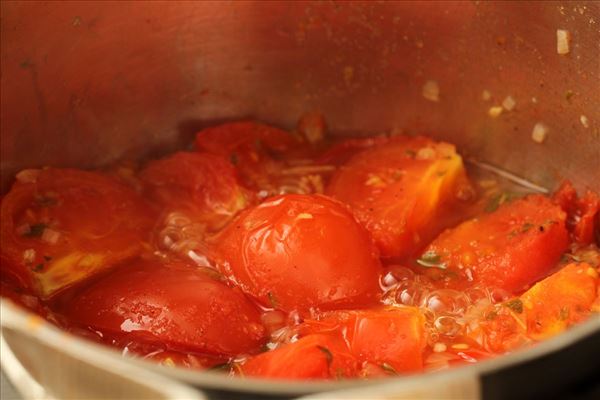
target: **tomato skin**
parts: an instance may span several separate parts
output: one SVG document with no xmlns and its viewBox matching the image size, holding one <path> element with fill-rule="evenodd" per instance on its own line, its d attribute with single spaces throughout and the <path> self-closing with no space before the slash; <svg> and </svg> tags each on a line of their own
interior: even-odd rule
<svg viewBox="0 0 600 400">
<path fill-rule="evenodd" d="M 407 137 L 399 136 L 391 139 L 386 144 L 367 149 L 355 155 L 334 174 L 326 190 L 326 194 L 330 195 L 351 206 L 357 218 L 371 233 L 383 257 L 401 259 L 412 255 L 421 248 L 444 228 L 439 222 L 443 217 L 443 212 L 446 205 L 455 201 L 469 187 L 461 158 L 457 155 L 453 146 L 446 143 L 438 143 L 423 137 Z"/>
<path fill-rule="evenodd" d="M 145 183 L 152 198 L 169 210 L 185 210 L 192 214 L 195 221 L 206 223 L 211 231 L 219 229 L 234 215 L 249 204 L 252 198 L 251 194 L 240 185 L 235 168 L 223 157 L 208 153 L 186 152 L 179 152 L 165 158 L 150 162 L 140 174 L 141 178 Z"/>
<path fill-rule="evenodd" d="M 595 193 L 588 190 L 582 198 L 579 199 L 576 192 L 570 181 L 564 181 L 553 197 L 554 201 L 558 203 L 568 215 L 567 226 L 576 242 L 582 245 L 587 245 L 594 242 L 596 235 L 600 235 L 600 197 Z"/>
<path fill-rule="evenodd" d="M 70 286 L 86 279 L 138 254 L 153 224 L 154 215 L 144 200 L 129 187 L 103 174 L 78 170 L 47 168 L 48 169 L 24 171 L 32 177 L 26 182 L 17 181 L 2 201 L 1 244 L 2 270 L 12 276 L 24 286 L 43 298 L 47 298 Z M 55 238 L 45 236 L 49 231 Z M 18 232 L 24 228 L 24 233 Z"/>
<path fill-rule="evenodd" d="M 286 311 L 306 311 L 312 307 L 330 309 L 369 305 L 375 303 L 380 292 L 378 282 L 381 266 L 377 251 L 365 229 L 359 225 L 350 212 L 344 205 L 328 197 L 319 195 L 283 195 L 270 198 L 261 204 L 243 212 L 227 227 L 211 240 L 215 245 L 215 258 L 223 273 L 232 279 L 246 292 L 268 307 L 274 307 Z"/>
<path fill-rule="evenodd" d="M 325 379 L 356 376 L 358 365 L 357 361 L 350 353 L 341 336 L 335 333 L 327 334 L 314 334 L 306 336 L 293 343 L 285 344 L 274 350 L 263 353 L 249 359 L 242 367 L 244 375 L 266 378 L 283 379 Z"/>
<path fill-rule="evenodd" d="M 93 283 L 64 301 L 65 314 L 76 324 L 113 336 L 119 336 L 143 343 L 155 343 L 164 345 L 168 350 L 223 355 L 234 355 L 257 350 L 265 340 L 265 331 L 260 322 L 260 312 L 240 291 L 231 288 L 191 265 L 180 262 L 165 264 L 152 260 L 142 260 L 125 266 Z"/>
<path fill-rule="evenodd" d="M 224 124 L 204 129 L 197 133 L 195 144 L 198 151 L 206 152 L 222 156 L 230 160 L 238 169 L 245 184 L 254 189 L 262 188 L 269 175 L 278 173 L 282 165 L 279 161 L 282 155 L 302 143 L 300 139 L 285 131 L 274 127 L 251 121 L 244 121 Z"/>
<path fill-rule="evenodd" d="M 307 320 L 299 330 L 305 334 L 337 331 L 343 332 L 345 340 L 349 345 L 350 351 L 361 363 L 367 362 L 380 366 L 387 365 L 397 372 L 401 373 L 421 371 L 423 367 L 423 351 L 426 345 L 425 332 L 425 318 L 417 308 L 409 307 L 401 307 L 351 311 L 337 311 L 326 313 L 323 318 L 318 321 Z"/>
<path fill-rule="evenodd" d="M 540 195 L 531 195 L 503 205 L 496 211 L 465 222 L 455 228 L 445 231 L 428 246 L 423 254 L 422 259 L 434 254 L 447 269 L 441 273 L 453 273 L 463 282 L 481 283 L 487 287 L 504 289 L 514 294 L 521 292 L 528 286 L 546 275 L 557 263 L 568 245 L 568 234 L 565 226 L 566 214 L 547 197 Z M 434 267 L 425 273 L 433 274 L 441 272 Z"/>
<path fill-rule="evenodd" d="M 569 326 L 585 319 L 590 313 L 590 309 L 596 298 L 598 283 L 598 272 L 587 263 L 572 263 L 567 265 L 560 270 L 536 284 L 521 296 L 523 306 L 526 316 L 528 335 L 537 340 L 542 340 L 555 335 L 563 331 Z"/>
</svg>

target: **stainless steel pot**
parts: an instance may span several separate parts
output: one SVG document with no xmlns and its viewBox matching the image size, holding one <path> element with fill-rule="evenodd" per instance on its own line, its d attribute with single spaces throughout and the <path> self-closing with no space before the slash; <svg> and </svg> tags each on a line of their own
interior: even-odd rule
<svg viewBox="0 0 600 400">
<path fill-rule="evenodd" d="M 579 189 L 600 190 L 600 3 L 596 2 L 243 2 L 1 2 L 1 178 L 3 192 L 20 168 L 46 165 L 88 167 L 101 166 L 121 158 L 163 154 L 188 143 L 198 128 L 221 121 L 249 117 L 290 128 L 304 111 L 318 110 L 326 116 L 330 130 L 339 135 L 374 133 L 391 130 L 422 133 L 454 142 L 465 155 L 497 165 L 552 190 L 561 178 L 569 177 Z M 429 375 L 379 382 L 289 383 L 228 379 L 214 374 L 162 368 L 138 361 L 124 360 L 135 376 L 139 368 L 204 388 L 266 394 L 297 394 L 368 385 L 369 395 L 477 396 L 507 393 L 501 384 L 522 375 L 522 365 L 528 365 L 527 374 L 534 377 L 544 368 L 546 391 L 530 392 L 523 386 L 516 393 L 550 393 L 560 377 L 538 364 L 553 359 L 573 381 L 599 366 L 598 344 L 600 321 L 595 319 L 535 348 L 465 368 Z M 56 391 L 56 377 L 43 380 L 47 360 L 22 353 L 36 342 L 46 344 L 51 352 L 64 353 L 69 344 L 56 343 L 28 327 L 24 313 L 3 302 L 2 317 L 4 341 L 31 376 Z M 81 363 L 59 377 L 75 385 L 79 367 L 93 363 L 97 353 L 117 358 L 112 352 L 72 337 L 68 343 L 76 343 Z M 558 29 L 568 31 L 568 54 L 557 52 Z M 580 351 L 582 359 L 574 364 L 559 357 Z M 544 135 L 542 144 L 531 139 L 535 128 Z M 515 104 L 508 101 L 498 116 L 492 116 L 509 96 Z M 110 371 L 110 362 L 99 364 Z"/>
</svg>

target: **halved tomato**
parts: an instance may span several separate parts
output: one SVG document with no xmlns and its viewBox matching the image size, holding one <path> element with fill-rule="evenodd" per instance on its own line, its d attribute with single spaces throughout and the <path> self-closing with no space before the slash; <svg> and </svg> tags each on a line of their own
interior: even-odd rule
<svg viewBox="0 0 600 400">
<path fill-rule="evenodd" d="M 246 292 L 266 306 L 288 311 L 296 310 L 305 311 L 313 307 L 325 309 L 348 307 L 360 307 L 375 303 L 380 292 L 378 279 L 381 269 L 378 253 L 368 233 L 354 218 L 348 209 L 341 203 L 322 195 L 283 195 L 270 198 L 261 204 L 243 212 L 220 233 L 213 238 L 215 258 L 223 273 L 232 279 Z"/>
<path fill-rule="evenodd" d="M 368 363 L 376 365 L 388 372 L 402 373 L 420 371 L 423 367 L 423 353 L 426 343 L 424 328 L 425 324 L 424 316 L 417 308 L 409 307 L 396 307 L 360 311 L 338 311 L 326 313 L 319 321 L 308 320 L 300 328 L 301 333 L 320 333 L 338 331 L 343 334 L 352 354 L 362 363 Z"/>
<path fill-rule="evenodd" d="M 372 234 L 383 257 L 404 258 L 421 249 L 424 245 L 444 228 L 442 221 L 445 207 L 470 191 L 461 157 L 456 153 L 453 145 L 441 142 L 435 142 L 428 138 L 399 136 L 392 139 L 387 143 L 358 153 L 339 169 L 327 187 L 326 193 L 350 205 L 358 219 Z"/>
<path fill-rule="evenodd" d="M 168 350 L 233 356 L 240 353 L 256 351 L 265 340 L 265 330 L 260 321 L 260 312 L 239 290 L 230 288 L 221 281 L 192 265 L 176 262 L 165 264 L 152 260 L 141 260 L 122 267 L 63 300 L 65 313 L 73 322 L 83 327 L 87 327 L 113 337 L 118 336 L 137 342 L 162 344 Z"/>
<path fill-rule="evenodd" d="M 267 378 L 284 379 L 322 379 L 351 377 L 356 376 L 358 365 L 357 361 L 351 354 L 341 335 L 334 333 L 327 334 L 316 334 L 308 335 L 295 342 L 282 345 L 274 350 L 263 353 L 249 359 L 242 367 L 244 375 Z"/>
<path fill-rule="evenodd" d="M 215 231 L 223 226 L 239 211 L 247 206 L 251 201 L 252 197 L 250 193 L 240 185 L 235 168 L 223 157 L 208 153 L 186 152 L 179 152 L 165 158 L 151 162 L 144 168 L 140 174 L 148 189 L 152 198 L 163 205 L 164 209 L 170 211 L 177 210 L 187 212 L 195 222 L 206 224 L 209 231 Z"/>
<path fill-rule="evenodd" d="M 443 275 L 450 285 L 464 286 L 463 283 L 481 283 L 486 287 L 503 289 L 515 294 L 526 289 L 531 284 L 543 277 L 556 265 L 568 245 L 568 233 L 565 226 L 566 213 L 550 199 L 541 195 L 531 195 L 502 205 L 498 210 L 473 219 L 443 233 L 431 243 L 418 261 L 432 275 Z"/>
<path fill-rule="evenodd" d="M 526 317 L 528 335 L 538 341 L 555 335 L 563 331 L 569 326 L 585 319 L 590 313 L 590 309 L 595 299 L 598 285 L 598 272 L 586 263 L 570 263 L 557 272 L 537 283 L 520 297 Z"/>
<path fill-rule="evenodd" d="M 3 271 L 17 278 L 20 283 L 42 297 L 48 297 L 65 288 L 107 269 L 120 262 L 138 254 L 153 223 L 151 212 L 143 199 L 129 187 L 99 173 L 68 169 L 49 168 L 40 170 L 27 170 L 20 173 L 20 180 L 15 183 L 2 202 L 1 239 L 2 267 Z"/>
<path fill-rule="evenodd" d="M 196 146 L 199 151 L 220 155 L 230 160 L 230 162 L 238 168 L 245 184 L 255 189 L 268 186 L 269 175 L 278 173 L 281 168 L 282 155 L 302 143 L 300 139 L 288 132 L 274 127 L 250 121 L 228 123 L 204 129 L 196 135 Z"/>
</svg>

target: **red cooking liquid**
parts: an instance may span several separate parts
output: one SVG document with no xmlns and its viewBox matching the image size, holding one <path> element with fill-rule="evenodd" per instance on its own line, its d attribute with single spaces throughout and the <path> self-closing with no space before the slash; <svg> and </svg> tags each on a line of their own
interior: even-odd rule
<svg viewBox="0 0 600 400">
<path fill-rule="evenodd" d="M 330 379 L 371 378 L 438 370 L 493 357 L 522 348 L 559 333 L 600 309 L 598 294 L 600 255 L 597 245 L 599 197 L 590 191 L 580 198 L 567 182 L 554 195 L 543 195 L 477 168 L 467 168 L 453 146 L 424 137 L 403 136 L 344 139 L 323 138 L 324 122 L 313 115 L 302 121 L 295 133 L 252 122 L 226 124 L 198 132 L 195 151 L 179 152 L 140 164 L 123 162 L 101 171 L 86 172 L 60 169 L 28 170 L 19 174 L 13 187 L 2 199 L 1 293 L 74 334 L 121 349 L 124 355 L 144 358 L 167 365 L 277 379 Z"/>
</svg>

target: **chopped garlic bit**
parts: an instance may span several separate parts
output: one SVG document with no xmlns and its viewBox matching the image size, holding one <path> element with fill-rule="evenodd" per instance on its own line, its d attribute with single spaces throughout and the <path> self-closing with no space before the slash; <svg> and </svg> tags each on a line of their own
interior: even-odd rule
<svg viewBox="0 0 600 400">
<path fill-rule="evenodd" d="M 489 101 L 491 98 L 491 92 L 487 90 L 484 90 L 482 93 L 482 100 L 487 101 Z"/>
<path fill-rule="evenodd" d="M 516 105 L 516 101 L 510 96 L 508 96 L 503 100 L 502 104 L 503 108 L 507 111 L 510 111 L 514 109 Z"/>
<path fill-rule="evenodd" d="M 317 112 L 308 112 L 303 115 L 299 121 L 297 129 L 307 140 L 310 144 L 315 144 L 322 141 L 325 137 L 326 125 L 325 120 L 322 114 Z"/>
<path fill-rule="evenodd" d="M 298 213 L 297 219 L 312 219 L 313 217 L 313 215 L 309 213 L 300 213 L 299 215 Z"/>
<path fill-rule="evenodd" d="M 557 39 L 557 53 L 562 55 L 567 54 L 570 52 L 570 44 L 571 36 L 569 31 L 561 29 L 557 29 L 556 33 Z"/>
<path fill-rule="evenodd" d="M 433 347 L 433 351 L 436 353 L 440 353 L 445 351 L 447 350 L 447 346 L 443 343 L 439 342 L 436 342 Z"/>
<path fill-rule="evenodd" d="M 434 149 L 430 147 L 423 147 L 425 148 L 421 148 L 417 151 L 416 158 L 416 159 L 421 160 L 427 160 L 432 159 L 435 157 L 436 153 Z"/>
<path fill-rule="evenodd" d="M 20 183 L 35 183 L 37 179 L 37 178 L 41 171 L 38 169 L 25 169 L 16 174 L 16 180 Z"/>
<path fill-rule="evenodd" d="M 30 249 L 26 249 L 23 253 L 23 262 L 27 264 L 31 264 L 35 260 L 36 254 L 35 250 L 31 248 Z"/>
<path fill-rule="evenodd" d="M 536 142 L 537 143 L 543 143 L 546 137 L 548 132 L 548 128 L 544 123 L 540 122 L 539 122 L 535 124 L 535 125 L 532 132 L 532 140 Z"/>
<path fill-rule="evenodd" d="M 50 228 L 45 228 L 41 236 L 41 240 L 47 243 L 52 244 L 56 244 L 60 238 L 61 235 L 60 232 L 54 230 Z"/>
<path fill-rule="evenodd" d="M 503 107 L 501 106 L 492 106 L 494 107 L 490 107 L 488 111 L 488 115 L 493 118 L 495 118 L 499 116 L 503 111 Z"/>
<path fill-rule="evenodd" d="M 586 115 L 581 115 L 580 117 L 580 121 L 582 125 L 586 128 L 589 128 L 589 120 Z"/>
<path fill-rule="evenodd" d="M 385 183 L 382 179 L 382 178 L 377 175 L 371 174 L 370 173 L 367 180 L 365 183 L 366 186 L 371 186 L 380 187 L 385 186 Z"/>
<path fill-rule="evenodd" d="M 435 102 L 439 102 L 439 95 L 440 91 L 439 86 L 437 82 L 432 80 L 428 80 L 424 85 L 422 89 L 422 94 L 425 99 Z"/>
</svg>

